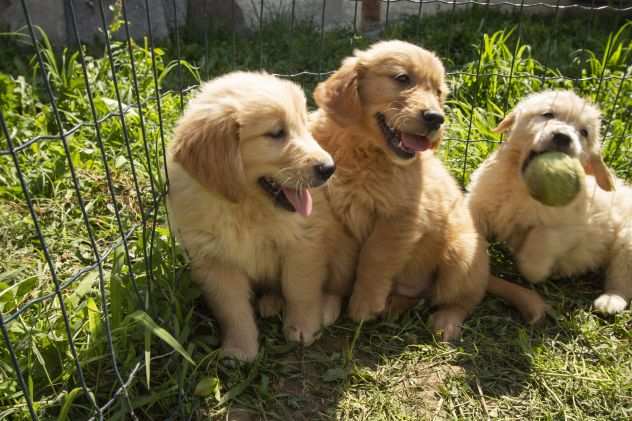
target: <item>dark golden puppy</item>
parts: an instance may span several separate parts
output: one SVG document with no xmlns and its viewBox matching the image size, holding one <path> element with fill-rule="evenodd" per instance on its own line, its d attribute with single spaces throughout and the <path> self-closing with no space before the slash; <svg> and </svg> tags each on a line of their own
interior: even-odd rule
<svg viewBox="0 0 632 421">
<path fill-rule="evenodd" d="M 340 225 L 332 225 L 328 237 L 337 254 L 330 267 L 326 315 L 339 295 L 350 295 L 349 314 L 353 320 L 367 320 L 386 311 L 399 312 L 409 307 L 420 297 L 428 296 L 436 310 L 432 316 L 433 326 L 447 340 L 458 337 L 462 323 L 484 296 L 488 275 L 487 243 L 476 231 L 459 187 L 432 151 L 439 143 L 444 120 L 443 105 L 447 90 L 443 65 L 433 53 L 411 44 L 399 41 L 388 41 L 379 43 L 344 60 L 341 68 L 316 88 L 314 95 L 320 109 L 312 116 L 311 129 L 315 139 L 335 158 L 338 170 L 326 189 L 332 211 Z"/>
</svg>

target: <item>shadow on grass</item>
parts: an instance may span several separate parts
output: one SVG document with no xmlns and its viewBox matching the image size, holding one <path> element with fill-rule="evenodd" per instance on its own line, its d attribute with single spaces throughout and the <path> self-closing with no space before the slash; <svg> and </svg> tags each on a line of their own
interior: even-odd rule
<svg viewBox="0 0 632 421">
<path fill-rule="evenodd" d="M 502 394 L 519 395 L 526 386 L 530 371 L 529 347 L 531 340 L 517 314 L 512 314 L 497 300 L 479 309 L 467 322 L 462 340 L 456 345 L 438 344 L 431 333 L 427 321 L 430 312 L 422 303 L 396 321 L 384 320 L 359 325 L 343 319 L 327 330 L 316 343 L 308 348 L 287 344 L 282 334 L 280 319 L 259 321 L 261 350 L 259 361 L 252 364 L 238 364 L 231 361 L 219 361 L 216 367 L 225 393 L 232 395 L 226 406 L 210 404 L 217 410 L 199 409 L 206 416 L 234 417 L 238 419 L 306 419 L 352 418 L 389 411 L 426 418 L 441 411 L 442 396 L 449 392 L 449 382 L 476 379 L 487 394 Z"/>
<path fill-rule="evenodd" d="M 232 361 L 216 361 L 215 369 L 219 377 L 223 396 L 219 403 L 212 399 L 200 405 L 197 415 L 233 419 L 293 419 L 300 420 L 373 417 L 389 413 L 395 418 L 427 419 L 439 414 L 443 416 L 457 413 L 446 403 L 456 398 L 480 400 L 481 414 L 486 413 L 485 399 L 522 399 L 538 381 L 534 361 L 544 352 L 560 352 L 582 341 L 585 327 L 577 321 L 577 312 L 588 310 L 599 289 L 596 280 L 601 278 L 592 275 L 575 280 L 552 281 L 539 288 L 546 300 L 552 304 L 555 316 L 534 327 L 525 325 L 517 312 L 499 300 L 487 297 L 465 324 L 462 340 L 454 345 L 438 344 L 431 334 L 427 322 L 430 312 L 423 302 L 396 321 L 384 320 L 358 325 L 344 319 L 325 331 L 315 344 L 307 348 L 285 343 L 281 329 L 282 323 L 280 318 L 259 321 L 261 350 L 259 359 L 254 364 L 239 364 Z"/>
</svg>

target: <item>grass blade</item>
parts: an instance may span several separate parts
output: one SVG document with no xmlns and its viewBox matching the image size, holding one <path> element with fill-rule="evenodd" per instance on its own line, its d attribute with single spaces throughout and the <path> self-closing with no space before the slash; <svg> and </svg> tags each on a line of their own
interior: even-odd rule
<svg viewBox="0 0 632 421">
<path fill-rule="evenodd" d="M 144 325 L 150 332 L 162 340 L 182 356 L 188 362 L 193 365 L 195 365 L 195 363 L 189 354 L 177 340 L 167 331 L 163 328 L 157 325 L 153 319 L 148 314 L 140 310 L 128 315 L 129 318 Z"/>
<path fill-rule="evenodd" d="M 151 332 L 149 328 L 146 327 L 144 337 L 144 354 L 145 364 L 146 384 L 149 391 L 151 389 L 150 385 L 151 371 Z"/>
<path fill-rule="evenodd" d="M 68 419 L 68 415 L 73 402 L 77 397 L 81 391 L 81 387 L 76 387 L 69 392 L 64 399 L 64 403 L 59 413 L 57 420 L 60 421 L 64 421 Z"/>
</svg>

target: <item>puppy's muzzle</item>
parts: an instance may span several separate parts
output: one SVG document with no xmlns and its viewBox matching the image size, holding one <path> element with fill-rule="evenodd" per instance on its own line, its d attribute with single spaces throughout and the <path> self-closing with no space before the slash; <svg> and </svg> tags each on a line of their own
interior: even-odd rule
<svg viewBox="0 0 632 421">
<path fill-rule="evenodd" d="M 535 149 L 530 151 L 522 166 L 522 170 L 524 171 L 533 158 L 543 153 L 550 152 L 559 152 L 574 157 L 578 154 L 572 146 L 573 144 L 573 140 L 570 135 L 562 132 L 553 132 L 548 137 L 541 147 Z"/>
<path fill-rule="evenodd" d="M 554 129 L 547 133 L 545 133 L 541 141 L 536 146 L 534 150 L 539 153 L 546 152 L 559 152 L 564 153 L 572 157 L 576 157 L 580 151 L 580 146 L 578 141 L 573 134 L 566 130 L 562 129 Z"/>
<path fill-rule="evenodd" d="M 576 157 L 579 152 L 577 143 L 570 134 L 560 130 L 555 131 L 547 134 L 543 141 L 533 149 L 536 153 L 550 152 L 560 152 L 572 157 Z"/>
</svg>

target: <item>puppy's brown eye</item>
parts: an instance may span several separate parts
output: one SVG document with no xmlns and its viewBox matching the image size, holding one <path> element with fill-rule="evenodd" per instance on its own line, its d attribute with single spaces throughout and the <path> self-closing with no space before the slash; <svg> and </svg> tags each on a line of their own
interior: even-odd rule
<svg viewBox="0 0 632 421">
<path fill-rule="evenodd" d="M 276 130 L 266 133 L 266 136 L 276 140 L 280 140 L 284 138 L 286 134 L 284 129 L 281 128 Z"/>
<path fill-rule="evenodd" d="M 554 114 L 551 112 L 547 112 L 541 115 L 543 116 L 543 117 L 548 119 L 552 119 L 554 118 Z"/>
<path fill-rule="evenodd" d="M 410 77 L 406 74 L 399 74 L 393 77 L 398 82 L 402 84 L 409 84 L 410 82 Z"/>
<path fill-rule="evenodd" d="M 588 133 L 587 129 L 583 128 L 585 129 L 581 129 L 580 132 L 581 136 L 586 137 L 588 137 Z"/>
</svg>

